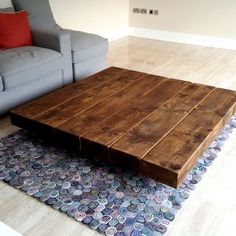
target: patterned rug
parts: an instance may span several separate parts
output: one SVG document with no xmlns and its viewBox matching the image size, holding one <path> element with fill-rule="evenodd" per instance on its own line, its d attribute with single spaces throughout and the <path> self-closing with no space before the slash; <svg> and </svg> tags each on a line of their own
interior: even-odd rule
<svg viewBox="0 0 236 236">
<path fill-rule="evenodd" d="M 232 131 L 236 126 L 236 114 L 225 127 L 203 155 L 189 174 L 183 184 L 177 189 L 172 188 L 141 176 L 134 175 L 131 171 L 117 168 L 90 157 L 74 152 L 65 150 L 48 144 L 43 140 L 35 135 L 22 130 L 0 140 L 0 179 L 32 196 L 56 209 L 57 209 L 78 221 L 82 222 L 102 234 L 119 236 L 128 235 L 136 236 L 143 235 L 154 236 L 163 235 L 167 230 L 168 225 L 175 219 L 175 215 L 208 168 L 214 160 Z"/>
</svg>

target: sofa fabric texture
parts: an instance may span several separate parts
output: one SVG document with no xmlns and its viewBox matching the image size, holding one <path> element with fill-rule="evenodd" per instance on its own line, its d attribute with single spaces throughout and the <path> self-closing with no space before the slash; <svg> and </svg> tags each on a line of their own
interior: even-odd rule
<svg viewBox="0 0 236 236">
<path fill-rule="evenodd" d="M 31 29 L 36 29 L 44 31 L 52 30 L 56 28 L 57 26 L 53 16 L 49 1 L 47 0 L 12 0 L 14 6 L 17 11 L 25 10 L 28 12 Z"/>
<path fill-rule="evenodd" d="M 29 46 L 25 47 L 20 47 L 12 49 L 4 50 L 0 55 L 0 69 L 1 73 L 5 78 L 5 76 L 17 73 L 20 71 L 24 71 L 40 65 L 46 64 L 49 62 L 62 56 L 61 54 L 53 50 L 48 49 L 34 46 Z"/>
<path fill-rule="evenodd" d="M 1 74 L 0 77 L 0 92 L 3 91 L 3 82 Z"/>
<path fill-rule="evenodd" d="M 14 6 L 16 11 L 26 10 L 28 12 L 33 41 L 33 46 L 27 47 L 21 47 L 13 49 L 0 50 L 0 116 L 11 109 L 28 101 L 77 80 L 83 79 L 107 67 L 106 61 L 108 48 L 108 41 L 100 36 L 83 32 L 70 30 L 65 30 L 58 26 L 54 20 L 50 5 L 49 0 L 12 0 Z M 13 8 L 6 8 L 1 11 L 13 11 Z"/>
<path fill-rule="evenodd" d="M 43 34 L 41 31 L 34 31 L 33 34 L 36 32 L 38 40 L 38 46 L 34 41 L 34 46 L 13 48 L 15 49 L 0 50 L 0 115 L 1 115 L 7 112 L 11 109 L 28 101 L 65 85 L 73 82 L 72 64 L 71 55 L 71 46 L 69 33 L 63 30 L 55 32 L 48 32 Z M 49 41 L 43 42 L 43 38 Z"/>
<path fill-rule="evenodd" d="M 50 92 L 54 90 L 62 87 L 64 83 L 63 80 L 63 76 L 61 71 L 56 71 L 52 73 L 47 75 L 47 77 L 43 77 L 36 80 L 7 90 L 2 92 L 0 92 L 0 114 L 3 114 L 9 111 L 9 109 L 13 108 L 29 101 Z"/>
<path fill-rule="evenodd" d="M 99 68 L 96 64 L 91 66 L 90 72 L 87 67 L 84 69 L 80 66 L 83 61 L 87 65 L 90 60 L 94 61 L 94 57 L 101 58 L 101 55 L 107 54 L 108 48 L 108 41 L 104 38 L 94 34 L 85 33 L 85 32 L 70 30 L 66 31 L 70 33 L 71 41 L 72 58 L 73 66 L 73 72 L 78 71 L 78 67 L 82 71 L 78 73 L 73 73 L 74 80 L 79 80 L 89 76 L 105 68 L 103 67 Z M 57 25 L 54 19 L 52 11 L 50 5 L 49 0 L 12 0 L 14 6 L 16 10 L 21 10 L 26 9 L 29 13 L 29 18 L 31 27 L 33 31 L 36 29 L 41 33 L 38 35 L 42 35 L 41 32 L 46 32 L 50 31 L 53 32 L 57 31 L 61 29 L 61 27 Z M 50 42 L 50 40 L 43 40 L 45 39 L 40 40 L 35 31 L 33 34 L 33 41 L 37 45 L 45 47 L 45 45 L 42 45 L 41 42 Z M 97 64 L 107 64 L 105 56 L 103 63 L 99 62 Z"/>
<path fill-rule="evenodd" d="M 59 53 L 53 50 L 43 48 L 39 47 L 30 46 L 28 47 L 21 47 L 10 50 L 4 50 L 0 55 L 0 70 L 3 77 L 3 81 L 4 89 L 5 90 L 12 88 L 31 81 L 43 75 L 47 77 L 47 73 L 60 68 L 63 66 L 58 59 L 62 59 L 62 54 Z M 28 74 L 28 76 L 25 75 Z"/>
<path fill-rule="evenodd" d="M 89 60 L 97 56 L 107 53 L 108 49 L 108 44 L 107 40 L 100 36 L 93 34 L 82 32 L 81 31 L 65 30 L 70 33 L 71 38 L 72 54 L 72 59 L 73 63 L 78 63 Z"/>
<path fill-rule="evenodd" d="M 74 63 L 73 64 L 73 74 L 74 78 L 78 78 L 76 79 L 78 80 L 84 79 L 96 73 L 101 70 L 105 69 L 107 66 L 107 54 L 105 53 L 92 58 L 91 58 L 88 60 L 82 62 Z"/>
</svg>

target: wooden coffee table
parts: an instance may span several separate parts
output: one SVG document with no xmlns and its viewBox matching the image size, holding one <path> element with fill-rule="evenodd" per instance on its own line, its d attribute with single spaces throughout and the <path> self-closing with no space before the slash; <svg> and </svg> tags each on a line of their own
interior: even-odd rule
<svg viewBox="0 0 236 236">
<path fill-rule="evenodd" d="M 204 85 L 197 84 L 118 68 L 111 67 L 87 79 L 69 85 L 65 87 L 17 108 L 11 112 L 11 119 L 13 124 L 42 134 L 61 143 L 74 144 L 82 151 L 94 154 L 110 162 L 125 165 L 144 175 L 174 187 L 178 187 L 197 160 L 206 149 L 236 110 L 236 92 Z"/>
</svg>

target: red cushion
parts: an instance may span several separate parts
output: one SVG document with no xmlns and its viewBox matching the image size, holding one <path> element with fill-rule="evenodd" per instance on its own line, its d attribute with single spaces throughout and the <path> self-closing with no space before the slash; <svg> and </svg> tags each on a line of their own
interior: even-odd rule
<svg viewBox="0 0 236 236">
<path fill-rule="evenodd" d="M 7 12 L 1 12 L 0 15 L 0 49 L 6 49 L 13 48 L 21 46 L 28 46 L 32 45 L 32 35 L 30 29 L 29 23 L 28 16 L 26 11 L 21 11 L 19 12 L 11 12 L 13 13 Z"/>
</svg>

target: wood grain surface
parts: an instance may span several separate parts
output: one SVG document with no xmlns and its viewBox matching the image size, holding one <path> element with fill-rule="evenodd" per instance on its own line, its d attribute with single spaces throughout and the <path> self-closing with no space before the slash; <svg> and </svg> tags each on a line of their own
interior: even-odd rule
<svg viewBox="0 0 236 236">
<path fill-rule="evenodd" d="M 166 136 L 173 129 L 198 105 L 200 104 L 202 100 L 206 98 L 214 89 L 213 87 L 198 85 L 191 84 L 172 98 L 162 105 L 152 113 L 138 125 L 128 132 L 121 138 L 111 146 L 111 155 L 113 155 L 117 152 L 118 153 L 123 153 L 122 157 L 125 159 L 134 158 L 138 160 L 136 161 L 141 161 L 145 155 Z"/>
<path fill-rule="evenodd" d="M 235 92 L 220 89 L 216 89 L 180 123 L 170 133 L 143 158 L 141 172 L 146 176 L 148 176 L 175 187 L 179 186 L 188 172 L 192 168 L 196 161 L 202 154 L 213 140 L 229 119 L 236 111 L 236 96 Z M 169 176 L 171 171 L 171 179 Z"/>
<path fill-rule="evenodd" d="M 61 124 L 65 122 L 73 117 L 103 101 L 103 104 L 108 102 L 111 98 L 111 96 L 114 97 L 116 93 L 121 94 L 117 92 L 123 91 L 123 93 L 129 88 L 134 86 L 134 84 L 139 84 L 143 85 L 143 82 L 147 83 L 151 81 L 143 81 L 141 80 L 144 75 L 142 73 L 134 72 L 129 72 L 122 74 L 121 72 L 121 77 L 116 77 L 111 79 L 92 88 L 83 92 L 79 93 L 76 97 L 53 108 L 33 118 L 38 122 L 49 125 L 49 126 L 56 127 Z"/>
<path fill-rule="evenodd" d="M 236 51 L 204 47 L 154 40 L 132 37 L 128 37 L 111 43 L 109 49 L 109 65 L 116 66 L 161 75 L 167 77 L 176 78 L 219 87 L 236 90 Z M 226 235 L 232 235 L 235 230 L 234 228 L 236 211 L 236 206 L 235 202 L 236 194 L 235 188 L 232 188 L 232 180 L 236 178 L 236 148 L 236 132 L 234 131 L 223 147 L 217 159 L 191 194 L 191 199 L 187 200 L 183 205 L 176 218 L 169 226 L 166 236 L 181 235 L 192 235 L 196 236 L 209 235 L 219 236 Z M 71 218 L 45 205 L 21 192 L 3 182 L 0 185 L 0 203 L 1 221 L 10 226 L 25 236 L 33 236 L 31 235 L 43 236 L 47 235 L 54 236 L 77 236 L 78 234 L 82 236 L 98 236 L 100 234 L 81 223 L 75 221 Z M 0 119 L 0 137 L 4 137 L 16 130 L 16 127 L 10 124 L 10 118 L 7 116 Z M 222 199 L 228 196 L 226 201 L 222 205 Z"/>
<path fill-rule="evenodd" d="M 49 139 L 64 145 L 74 146 L 79 150 L 96 156 L 106 160 L 111 163 L 130 167 L 137 172 L 171 186 L 178 187 L 198 159 L 235 111 L 236 94 L 232 91 L 199 84 L 192 83 L 119 68 L 111 67 L 85 80 L 80 81 L 38 99 L 12 111 L 11 116 L 13 124 L 35 131 Z"/>
<path fill-rule="evenodd" d="M 100 85 L 107 82 L 109 83 L 111 76 L 115 80 L 120 78 L 122 74 L 128 72 L 128 70 L 122 69 L 115 67 L 111 67 L 106 70 L 108 71 L 103 71 L 97 74 L 96 74 L 85 80 L 77 81 L 76 83 L 70 84 L 65 87 L 42 97 L 17 108 L 12 111 L 14 114 L 18 114 L 28 118 L 31 118 L 38 115 L 71 99 L 79 95 L 79 94 L 96 86 L 102 86 Z"/>
</svg>

